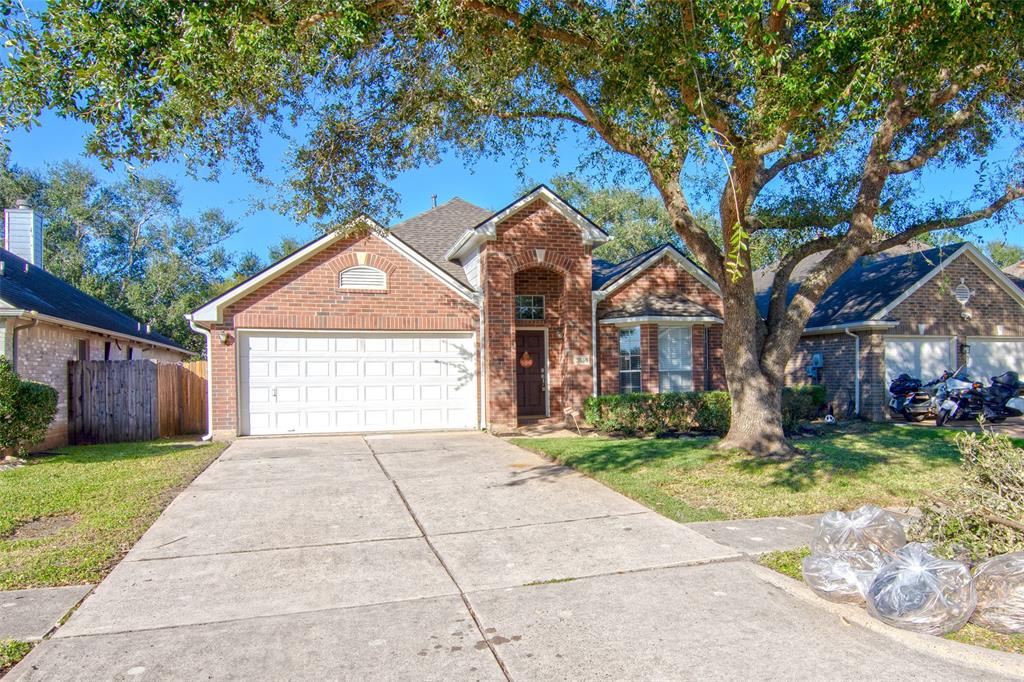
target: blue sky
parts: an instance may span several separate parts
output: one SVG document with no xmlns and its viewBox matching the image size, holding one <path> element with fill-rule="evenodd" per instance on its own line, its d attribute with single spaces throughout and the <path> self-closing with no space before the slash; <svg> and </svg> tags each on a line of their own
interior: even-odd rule
<svg viewBox="0 0 1024 682">
<path fill-rule="evenodd" d="M 253 211 L 250 204 L 254 194 L 269 191 L 250 180 L 245 173 L 226 168 L 216 182 L 191 179 L 180 164 L 160 163 L 147 171 L 176 179 L 182 189 L 183 213 L 192 215 L 210 207 L 219 207 L 242 227 L 226 245 L 233 253 L 253 250 L 263 256 L 268 248 L 286 234 L 304 242 L 316 236 L 311 226 L 270 211 Z M 400 212 L 407 217 L 429 209 L 432 195 L 437 194 L 439 203 L 456 196 L 485 207 L 497 209 L 512 201 L 523 182 L 517 172 L 518 164 L 515 159 L 481 160 L 468 169 L 460 159 L 446 158 L 438 165 L 403 173 L 393 185 L 401 197 Z M 9 137 L 12 162 L 24 168 L 38 169 L 67 160 L 80 160 L 92 167 L 105 179 L 113 180 L 123 174 L 123 168 L 107 173 L 95 159 L 84 157 L 84 139 L 87 127 L 46 113 L 42 118 L 41 125 L 30 131 L 13 131 Z M 974 175 L 955 168 L 929 173 L 919 185 L 920 192 L 929 199 L 961 199 L 974 183 Z M 581 149 L 575 140 L 568 139 L 561 145 L 558 165 L 552 160 L 531 159 L 526 163 L 525 174 L 530 182 L 544 182 L 554 175 L 573 170 Z M 1007 238 L 1013 242 L 1024 243 L 1024 228 L 1007 235 L 1002 228 L 981 226 L 975 230 L 978 241 Z M 267 174 L 274 178 L 281 175 L 283 149 L 274 149 L 268 144 L 265 148 L 264 159 Z M 996 148 L 993 158 L 1007 158 L 1017 142 L 1005 138 Z"/>
</svg>

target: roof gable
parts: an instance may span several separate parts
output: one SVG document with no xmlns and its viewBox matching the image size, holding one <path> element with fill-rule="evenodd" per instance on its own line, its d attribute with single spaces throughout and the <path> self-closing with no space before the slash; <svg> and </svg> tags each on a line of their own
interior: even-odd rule
<svg viewBox="0 0 1024 682">
<path fill-rule="evenodd" d="M 171 339 L 154 331 L 147 325 L 117 310 L 39 267 L 31 264 L 15 254 L 0 248 L 0 303 L 7 304 L 0 307 L 27 311 L 52 319 L 174 349 L 186 353 L 185 349 Z"/>
<path fill-rule="evenodd" d="M 295 267 L 336 242 L 350 237 L 364 229 L 416 264 L 457 293 L 469 300 L 473 300 L 473 292 L 467 285 L 439 267 L 396 235 L 385 229 L 369 217 L 362 216 L 355 219 L 342 228 L 331 232 L 311 242 L 207 303 L 187 317 L 194 322 L 217 323 L 222 321 L 223 310 L 229 305 Z"/>
<path fill-rule="evenodd" d="M 494 214 L 491 211 L 456 197 L 447 202 L 392 226 L 389 231 L 398 237 L 451 276 L 467 286 L 470 282 L 462 265 L 447 258 L 446 253 L 465 231 L 473 228 Z"/>
<path fill-rule="evenodd" d="M 887 314 L 956 259 L 968 256 L 1014 298 L 1024 306 L 1024 293 L 972 244 L 964 242 L 905 253 L 871 255 L 860 258 L 828 288 L 819 301 L 806 325 L 807 329 L 857 324 L 884 320 Z M 767 315 L 773 277 L 773 273 L 760 271 L 755 279 L 758 306 L 762 315 Z M 792 299 L 800 285 L 800 278 L 794 278 L 787 285 L 787 301 Z M 824 256 L 816 254 L 818 262 Z"/>
<path fill-rule="evenodd" d="M 607 295 L 631 281 L 664 258 L 669 258 L 716 294 L 721 295 L 720 288 L 710 275 L 691 260 L 681 251 L 672 244 L 664 244 L 637 255 L 618 264 L 613 264 L 600 260 L 593 261 L 592 280 L 592 289 Z"/>
<path fill-rule="evenodd" d="M 454 242 L 444 256 L 449 260 L 456 260 L 465 256 L 484 241 L 495 239 L 497 234 L 497 225 L 514 215 L 538 199 L 543 201 L 580 230 L 583 241 L 587 244 L 600 244 L 612 238 L 585 216 L 545 185 L 540 185 L 534 189 L 466 231 Z"/>
</svg>

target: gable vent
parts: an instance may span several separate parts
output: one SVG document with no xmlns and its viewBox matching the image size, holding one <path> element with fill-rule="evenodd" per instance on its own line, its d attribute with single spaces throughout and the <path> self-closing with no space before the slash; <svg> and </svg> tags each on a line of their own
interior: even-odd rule
<svg viewBox="0 0 1024 682">
<path fill-rule="evenodd" d="M 346 269 L 340 273 L 340 280 L 339 284 L 341 289 L 360 289 L 383 290 L 387 288 L 386 273 L 373 267 L 365 266 L 357 266 Z"/>
</svg>

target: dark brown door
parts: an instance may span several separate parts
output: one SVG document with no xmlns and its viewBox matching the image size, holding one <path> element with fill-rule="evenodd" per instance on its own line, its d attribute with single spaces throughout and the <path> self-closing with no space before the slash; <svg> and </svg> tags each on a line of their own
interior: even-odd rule
<svg viewBox="0 0 1024 682">
<path fill-rule="evenodd" d="M 516 374 L 517 408 L 519 416 L 543 416 L 545 412 L 545 343 L 543 330 L 516 330 Z"/>
</svg>

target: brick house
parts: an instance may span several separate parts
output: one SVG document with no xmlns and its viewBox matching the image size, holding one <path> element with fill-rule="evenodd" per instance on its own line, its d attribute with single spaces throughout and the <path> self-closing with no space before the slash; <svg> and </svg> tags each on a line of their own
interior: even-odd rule
<svg viewBox="0 0 1024 682">
<path fill-rule="evenodd" d="M 456 199 L 387 229 L 366 217 L 316 240 L 197 310 L 189 317 L 193 328 L 207 336 L 212 430 L 216 435 L 299 433 L 444 428 L 487 428 L 505 432 L 528 420 L 565 420 L 567 411 L 579 411 L 585 397 L 595 393 L 723 388 L 720 293 L 710 277 L 675 248 L 666 245 L 616 265 L 592 258 L 592 249 L 610 237 L 543 185 L 496 213 Z"/>
<path fill-rule="evenodd" d="M 959 243 L 936 248 L 906 247 L 861 259 L 826 291 L 811 317 L 797 349 L 787 368 L 789 383 L 819 382 L 826 386 L 829 402 L 838 415 L 855 414 L 875 421 L 893 418 L 886 408 L 889 382 L 903 372 L 927 380 L 963 366 L 974 379 L 983 381 L 1009 370 L 1024 374 L 1024 292 L 1013 278 L 1001 271 L 971 243 Z M 754 273 L 762 314 L 766 314 L 773 276 L 770 268 Z M 819 254 L 802 262 L 791 277 L 790 294 L 794 293 L 803 275 L 826 254 Z"/>
<path fill-rule="evenodd" d="M 73 360 L 120 360 L 147 359 L 159 362 L 179 362 L 191 354 L 177 343 L 43 270 L 43 226 L 41 218 L 24 204 L 4 212 L 3 246 L 0 250 L 0 354 L 7 358 L 21 378 L 46 384 L 56 389 L 58 394 L 57 414 L 39 448 L 52 448 L 67 444 L 68 409 L 67 405 L 68 377 L 67 362 Z"/>
<path fill-rule="evenodd" d="M 592 250 L 610 237 L 543 185 L 495 213 L 457 198 L 387 229 L 366 217 L 316 240 L 192 313 L 191 326 L 207 336 L 212 430 L 218 436 L 445 428 L 487 428 L 501 432 L 538 420 L 562 421 L 591 394 L 724 389 L 721 294 L 713 279 L 672 245 L 664 245 L 617 264 L 593 258 Z M 883 419 L 887 373 L 906 371 L 926 376 L 954 365 L 971 345 L 970 370 L 983 374 L 1024 355 L 1024 295 L 972 245 L 957 246 L 862 259 L 823 296 L 789 369 L 791 383 L 823 382 L 837 411 L 856 410 L 868 418 Z M 755 275 L 762 299 L 772 276 L 767 270 Z M 955 296 L 961 279 L 971 295 L 962 306 Z M 807 261 L 794 273 L 797 279 L 814 261 Z"/>
</svg>

